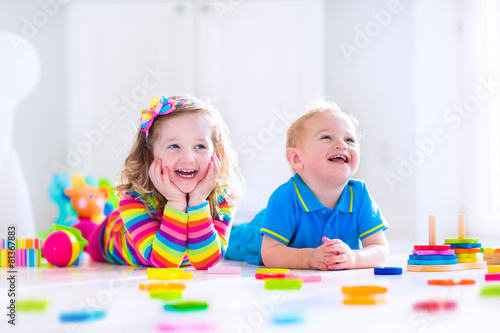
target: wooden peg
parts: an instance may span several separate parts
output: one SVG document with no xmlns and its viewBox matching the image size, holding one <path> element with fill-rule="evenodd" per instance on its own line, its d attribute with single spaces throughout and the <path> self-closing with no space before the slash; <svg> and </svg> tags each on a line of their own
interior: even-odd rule
<svg viewBox="0 0 500 333">
<path fill-rule="evenodd" d="M 465 215 L 461 214 L 459 216 L 459 223 L 458 238 L 461 239 L 465 239 L 466 237 L 466 222 Z"/>
<path fill-rule="evenodd" d="M 436 245 L 436 217 L 432 215 L 430 215 L 429 218 L 429 245 Z"/>
</svg>

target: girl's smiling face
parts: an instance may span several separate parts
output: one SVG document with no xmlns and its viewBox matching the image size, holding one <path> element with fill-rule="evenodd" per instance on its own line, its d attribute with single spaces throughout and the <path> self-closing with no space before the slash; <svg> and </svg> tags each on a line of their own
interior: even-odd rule
<svg viewBox="0 0 500 333">
<path fill-rule="evenodd" d="M 203 115 L 196 113 L 186 113 L 161 122 L 156 130 L 159 131 L 158 136 L 152 144 L 152 151 L 155 159 L 157 157 L 162 160 L 162 169 L 167 167 L 170 181 L 180 189 L 183 193 L 189 193 L 193 191 L 197 185 L 206 175 L 211 158 L 214 152 L 214 147 L 211 135 L 211 129 L 208 121 Z"/>
</svg>

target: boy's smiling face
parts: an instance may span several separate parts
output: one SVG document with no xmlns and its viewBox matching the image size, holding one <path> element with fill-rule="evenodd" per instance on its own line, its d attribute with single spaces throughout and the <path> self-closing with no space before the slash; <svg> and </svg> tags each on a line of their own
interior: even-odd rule
<svg viewBox="0 0 500 333">
<path fill-rule="evenodd" d="M 320 185 L 340 185 L 344 186 L 348 179 L 352 177 L 358 169 L 359 163 L 359 145 L 356 130 L 352 122 L 346 114 L 330 112 L 323 112 L 314 115 L 305 122 L 300 133 L 300 138 L 297 143 L 297 147 L 288 149 L 294 149 L 296 154 L 295 161 L 289 161 L 291 165 L 301 178 L 306 179 Z"/>
</svg>

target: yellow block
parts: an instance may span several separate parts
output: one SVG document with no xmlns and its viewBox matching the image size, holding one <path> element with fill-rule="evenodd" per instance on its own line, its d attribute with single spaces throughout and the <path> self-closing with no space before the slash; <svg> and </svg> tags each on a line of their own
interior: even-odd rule
<svg viewBox="0 0 500 333">
<path fill-rule="evenodd" d="M 456 254 L 458 259 L 463 258 L 476 258 L 476 253 L 460 253 Z"/>
<path fill-rule="evenodd" d="M 458 258 L 458 262 L 461 263 L 473 263 L 478 262 L 478 258 Z"/>
<path fill-rule="evenodd" d="M 483 253 L 495 253 L 495 250 L 492 248 L 485 248 L 483 251 Z"/>
<path fill-rule="evenodd" d="M 288 274 L 290 273 L 289 269 L 275 268 L 260 268 L 255 270 L 257 274 L 274 273 L 284 273 Z"/>
<path fill-rule="evenodd" d="M 492 266 L 488 266 L 487 269 L 488 273 L 500 273 L 500 265 L 490 265 Z"/>
</svg>

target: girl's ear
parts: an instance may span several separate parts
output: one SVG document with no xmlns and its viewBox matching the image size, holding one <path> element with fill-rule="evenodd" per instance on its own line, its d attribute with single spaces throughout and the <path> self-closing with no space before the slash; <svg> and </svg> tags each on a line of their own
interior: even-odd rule
<svg viewBox="0 0 500 333">
<path fill-rule="evenodd" d="M 304 167 L 300 157 L 300 152 L 297 148 L 291 147 L 286 149 L 286 157 L 288 162 L 292 169 L 296 171 L 298 170 L 302 170 Z"/>
</svg>

